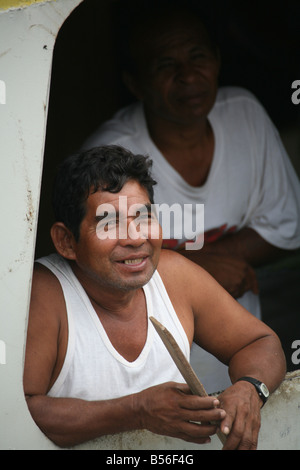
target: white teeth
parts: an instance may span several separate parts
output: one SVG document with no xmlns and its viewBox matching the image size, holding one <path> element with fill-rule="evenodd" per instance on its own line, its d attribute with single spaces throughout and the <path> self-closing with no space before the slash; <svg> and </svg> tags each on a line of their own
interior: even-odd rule
<svg viewBox="0 0 300 470">
<path fill-rule="evenodd" d="M 143 258 L 140 258 L 136 259 L 124 260 L 124 263 L 127 264 L 138 264 L 142 262 L 143 260 Z"/>
</svg>

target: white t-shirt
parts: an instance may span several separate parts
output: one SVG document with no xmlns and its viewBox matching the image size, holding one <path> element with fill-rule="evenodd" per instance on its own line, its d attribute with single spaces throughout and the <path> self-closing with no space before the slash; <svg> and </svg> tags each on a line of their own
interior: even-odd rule
<svg viewBox="0 0 300 470">
<path fill-rule="evenodd" d="M 205 224 L 205 232 L 220 229 L 221 235 L 232 229 L 238 229 L 247 226 L 252 228 L 271 244 L 284 249 L 294 249 L 300 247 L 300 188 L 299 181 L 287 155 L 277 131 L 261 105 L 251 93 L 243 89 L 226 87 L 219 90 L 216 102 L 209 116 L 215 139 L 215 147 L 213 159 L 208 177 L 204 185 L 200 187 L 190 186 L 163 156 L 151 139 L 148 132 L 142 102 L 137 102 L 121 110 L 110 120 L 101 125 L 87 140 L 83 145 L 85 149 L 100 145 L 117 144 L 134 152 L 149 155 L 153 162 L 153 177 L 158 183 L 154 188 L 156 204 L 204 204 Z"/>
<path fill-rule="evenodd" d="M 142 103 L 138 102 L 120 110 L 113 118 L 100 126 L 83 145 L 83 149 L 110 144 L 120 145 L 136 153 L 148 155 L 153 161 L 153 177 L 158 183 L 154 188 L 155 203 L 172 205 L 177 202 L 182 206 L 191 203 L 193 208 L 198 204 L 204 204 L 205 241 L 214 240 L 229 231 L 235 231 L 247 226 L 255 230 L 266 240 L 277 247 L 285 249 L 294 249 L 300 247 L 300 187 L 298 178 L 292 166 L 276 129 L 261 105 L 251 93 L 243 89 L 227 87 L 219 90 L 216 102 L 208 117 L 214 133 L 215 141 L 214 155 L 208 177 L 204 185 L 200 187 L 190 186 L 163 156 L 149 136 Z M 238 301 L 255 316 L 261 318 L 259 298 L 249 290 Z M 200 370 L 206 360 L 210 365 L 216 361 L 214 357 L 204 360 L 201 352 L 201 358 L 196 361 Z M 184 241 L 184 237 L 175 243 L 179 245 Z M 196 355 L 192 350 L 191 363 Z M 182 224 L 180 217 L 175 223 Z M 227 372 L 224 376 L 225 383 L 227 379 Z"/>
</svg>

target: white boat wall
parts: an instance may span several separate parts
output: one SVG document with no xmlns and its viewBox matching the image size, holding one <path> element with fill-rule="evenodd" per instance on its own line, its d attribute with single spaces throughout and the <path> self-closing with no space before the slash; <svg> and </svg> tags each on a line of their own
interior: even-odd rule
<svg viewBox="0 0 300 470">
<path fill-rule="evenodd" d="M 0 196 L 1 220 L 0 315 L 0 449 L 34 449 L 38 450 L 59 449 L 48 440 L 35 424 L 28 410 L 24 396 L 22 382 L 28 311 L 34 256 L 43 162 L 49 91 L 53 51 L 57 34 L 65 20 L 81 2 L 80 0 L 62 0 L 36 1 L 0 0 Z M 286 379 L 262 410 L 262 425 L 258 449 L 300 449 L 300 370 L 287 375 Z M 181 449 L 202 450 L 220 449 L 220 442 L 214 437 L 210 445 L 201 446 L 189 444 L 182 441 L 155 435 L 145 431 L 140 431 L 101 438 L 76 447 L 76 449 L 122 450 L 131 449 Z"/>
</svg>

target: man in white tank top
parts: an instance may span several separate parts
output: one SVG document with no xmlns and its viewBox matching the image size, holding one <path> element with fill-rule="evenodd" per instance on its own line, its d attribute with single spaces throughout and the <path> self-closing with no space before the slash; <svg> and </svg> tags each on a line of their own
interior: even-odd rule
<svg viewBox="0 0 300 470">
<path fill-rule="evenodd" d="M 285 359 L 279 341 L 274 332 L 243 308 L 204 270 L 181 255 L 167 250 L 161 251 L 162 235 L 153 207 L 153 182 L 150 172 L 151 162 L 120 147 L 108 146 L 93 149 L 68 158 L 62 164 L 55 183 L 53 203 L 56 220 L 50 231 L 57 253 L 39 260 L 34 269 L 24 373 L 24 390 L 32 417 L 47 436 L 59 446 L 72 446 L 103 435 L 141 429 L 202 444 L 208 442 L 218 426 L 206 423 L 217 422 L 220 429 L 227 437 L 224 449 L 255 449 L 257 445 L 260 409 L 267 399 L 266 386 L 272 393 L 282 381 L 285 371 Z M 193 340 L 227 365 L 232 384 L 218 398 L 193 396 L 148 319 L 153 315 L 170 330 L 188 359 Z"/>
</svg>

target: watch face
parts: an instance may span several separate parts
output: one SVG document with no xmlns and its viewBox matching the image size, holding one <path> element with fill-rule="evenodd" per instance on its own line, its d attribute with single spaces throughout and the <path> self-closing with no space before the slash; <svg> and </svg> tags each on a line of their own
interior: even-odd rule
<svg viewBox="0 0 300 470">
<path fill-rule="evenodd" d="M 269 391 L 267 387 L 263 382 L 260 387 L 262 392 L 265 397 L 268 397 L 269 395 Z"/>
</svg>

